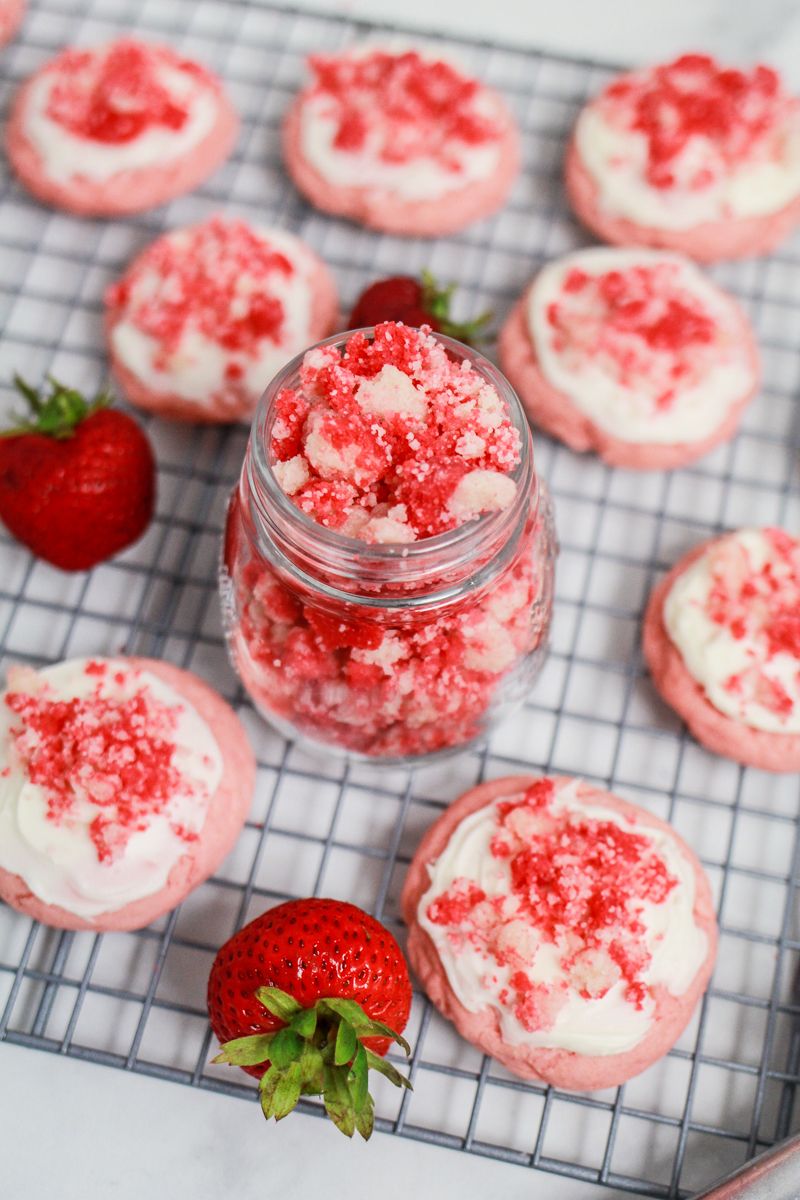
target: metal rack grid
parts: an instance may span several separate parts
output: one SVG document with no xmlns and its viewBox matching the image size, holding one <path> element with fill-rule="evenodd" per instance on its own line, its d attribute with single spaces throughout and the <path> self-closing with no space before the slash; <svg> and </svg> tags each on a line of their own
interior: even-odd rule
<svg viewBox="0 0 800 1200">
<path fill-rule="evenodd" d="M 0 540 L 0 645 L 5 659 L 42 663 L 85 653 L 124 652 L 164 657 L 209 679 L 241 711 L 259 757 L 254 808 L 237 846 L 216 875 L 170 915 L 140 933 L 100 936 L 51 931 L 0 908 L 0 1039 L 240 1096 L 254 1095 L 242 1073 L 212 1065 L 203 989 L 214 951 L 243 921 L 288 895 L 337 894 L 367 907 L 398 932 L 398 886 L 420 834 L 448 801 L 479 780 L 527 767 L 578 772 L 670 819 L 701 855 L 714 886 L 723 934 L 712 988 L 676 1048 L 660 1063 L 619 1090 L 580 1096 L 521 1082 L 462 1042 L 418 994 L 411 1021 L 413 1095 L 378 1086 L 380 1129 L 649 1196 L 680 1197 L 792 1129 L 800 1062 L 799 1003 L 791 988 L 800 953 L 797 779 L 742 769 L 701 751 L 656 697 L 643 673 L 638 641 L 641 609 L 650 586 L 691 544 L 743 522 L 800 526 L 796 457 L 800 435 L 795 399 L 800 381 L 800 240 L 773 257 L 715 271 L 739 296 L 755 322 L 764 355 L 764 386 L 735 440 L 693 466 L 666 474 L 616 471 L 539 437 L 536 460 L 555 497 L 561 546 L 552 655 L 524 711 L 498 731 L 488 747 L 413 773 L 314 760 L 270 731 L 253 713 L 225 660 L 215 594 L 216 553 L 226 497 L 242 460 L 246 430 L 189 428 L 148 421 L 160 466 L 159 512 L 141 543 L 93 573 L 65 576 L 36 561 L 5 537 Z M 436 243 L 385 237 L 312 212 L 282 173 L 277 135 L 281 114 L 303 76 L 303 55 L 375 32 L 365 24 L 236 0 L 42 0 L 31 7 L 22 37 L 0 55 L 0 112 L 21 80 L 67 41 L 88 44 L 132 28 L 169 41 L 220 71 L 244 120 L 237 152 L 202 189 L 154 214 L 111 222 L 77 220 L 33 204 L 0 164 L 0 404 L 10 403 L 13 370 L 37 379 L 49 371 L 91 389 L 105 378 L 101 325 L 103 288 L 155 234 L 224 208 L 298 232 L 332 265 L 347 305 L 367 278 L 424 266 L 459 284 L 464 314 L 492 305 L 501 318 L 540 262 L 586 241 L 567 214 L 559 178 L 565 136 L 582 102 L 610 76 L 611 67 L 504 47 L 436 39 L 506 94 L 523 130 L 525 169 L 503 214 Z"/>
</svg>

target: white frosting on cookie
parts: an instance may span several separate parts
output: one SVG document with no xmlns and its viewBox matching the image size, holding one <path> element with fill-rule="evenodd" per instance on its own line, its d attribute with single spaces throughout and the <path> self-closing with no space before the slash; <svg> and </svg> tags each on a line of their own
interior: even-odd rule
<svg viewBox="0 0 800 1200">
<path fill-rule="evenodd" d="M 800 543 L 778 530 L 742 529 L 717 540 L 675 580 L 664 601 L 663 620 L 670 638 L 679 651 L 690 674 L 702 688 L 707 699 L 719 712 L 754 729 L 776 734 L 800 734 Z"/>
<path fill-rule="evenodd" d="M 755 386 L 751 344 L 742 335 L 742 317 L 735 303 L 687 260 L 677 255 L 644 250 L 594 248 L 570 254 L 545 266 L 535 278 L 528 297 L 526 317 L 538 364 L 545 379 L 602 429 L 624 441 L 642 444 L 689 443 L 706 439 L 718 429 L 730 412 Z M 609 302 L 600 290 L 603 278 L 612 274 L 616 296 Z M 638 305 L 640 315 L 632 319 L 626 311 Z"/>
<path fill-rule="evenodd" d="M 663 830 L 630 821 L 612 809 L 579 796 L 579 784 L 573 780 L 560 783 L 542 818 L 535 809 L 520 806 L 510 820 L 521 845 L 536 854 L 538 839 L 552 817 L 566 833 L 580 821 L 610 822 L 621 831 L 645 838 L 649 853 L 673 881 L 661 902 L 631 898 L 629 913 L 642 924 L 634 940 L 650 960 L 636 975 L 641 994 L 638 1004 L 631 996 L 627 984 L 607 952 L 616 931 L 611 928 L 601 945 L 588 945 L 575 930 L 563 929 L 552 939 L 537 921 L 531 918 L 512 883 L 513 855 L 492 853 L 498 838 L 507 839 L 509 823 L 500 821 L 501 807 L 522 797 L 506 795 L 463 818 L 438 859 L 429 866 L 430 884 L 418 906 L 418 922 L 432 939 L 452 990 L 465 1009 L 476 1014 L 489 1009 L 498 1019 L 504 1042 L 516 1046 L 557 1048 L 584 1055 L 601 1056 L 630 1051 L 646 1037 L 654 1021 L 655 1003 L 651 988 L 661 985 L 677 998 L 688 989 L 708 955 L 708 935 L 694 923 L 695 869 L 676 837 Z M 455 886 L 456 895 L 474 885 L 486 895 L 466 922 L 437 920 L 436 900 Z M 519 999 L 533 994 L 541 1020 L 520 1019 Z M 584 880 L 589 883 L 591 864 L 584 867 Z"/>
<path fill-rule="evenodd" d="M 166 350 L 162 342 L 137 324 L 135 310 L 142 304 L 158 304 L 162 297 L 168 302 L 174 286 L 169 275 L 147 266 L 133 278 L 125 308 L 109 335 L 114 355 L 150 392 L 176 395 L 188 401 L 208 402 L 210 410 L 219 410 L 222 415 L 228 406 L 235 415 L 240 415 L 242 391 L 249 399 L 247 416 L 274 375 L 317 334 L 311 328 L 313 290 L 320 265 L 299 240 L 284 231 L 255 227 L 250 232 L 291 262 L 291 275 L 274 269 L 264 278 L 243 269 L 236 282 L 237 298 L 244 310 L 253 295 L 275 297 L 283 307 L 283 317 L 276 339 L 271 336 L 254 339 L 241 349 L 229 347 L 210 337 L 189 317 L 176 347 Z M 191 253 L 191 229 L 168 235 L 176 251 Z M 235 369 L 235 386 L 231 388 L 231 369 Z"/>
<path fill-rule="evenodd" d="M 668 165 L 673 181 L 670 186 L 656 186 L 648 176 L 648 136 L 634 125 L 624 97 L 610 102 L 604 93 L 581 112 L 575 131 L 577 154 L 598 188 L 598 203 L 603 212 L 647 227 L 687 231 L 700 224 L 732 218 L 766 217 L 784 208 L 800 194 L 800 105 L 776 102 L 774 127 L 733 158 L 722 154 L 714 136 L 700 131 L 693 133 Z M 665 116 L 663 129 L 666 140 L 670 135 L 671 114 Z M 631 75 L 633 80 L 652 78 L 652 71 Z M 698 106 L 703 103 L 703 92 L 699 92 Z"/>
<path fill-rule="evenodd" d="M 21 877 L 36 898 L 86 919 L 120 908 L 163 889 L 174 866 L 201 834 L 211 800 L 223 775 L 222 755 L 212 729 L 178 691 L 150 672 L 133 668 L 125 659 L 72 660 L 35 672 L 23 667 L 10 670 L 7 690 L 0 697 L 0 867 Z M 56 702 L 102 698 L 116 705 L 130 701 L 141 691 L 159 710 L 170 709 L 173 727 L 169 736 L 176 789 L 161 810 L 148 812 L 144 801 L 138 809 L 121 781 L 125 769 L 137 769 L 137 738 L 132 734 L 131 748 L 116 776 L 106 755 L 94 763 L 87 725 L 92 717 L 78 717 L 84 724 L 85 749 L 75 759 L 68 778 L 58 778 L 52 787 L 32 780 L 30 763 L 43 744 L 42 735 L 7 703 L 14 695 Z M 124 728 L 115 730 L 115 745 L 121 756 L 125 736 Z M 107 714 L 98 718 L 101 725 L 114 719 Z M 103 822 L 102 836 L 98 837 L 96 823 Z M 98 675 L 94 664 L 107 668 Z"/>
<path fill-rule="evenodd" d="M 58 71 L 44 71 L 32 81 L 27 97 L 24 119 L 25 134 L 39 155 L 44 173 L 56 183 L 65 184 L 78 177 L 88 179 L 101 184 L 121 172 L 152 168 L 168 170 L 175 160 L 190 153 L 212 130 L 219 112 L 219 100 L 215 92 L 198 77 L 161 62 L 155 68 L 157 78 L 177 102 L 186 105 L 189 114 L 180 129 L 171 129 L 163 125 L 149 126 L 137 137 L 118 143 L 95 140 L 78 135 L 47 114 L 52 91 L 59 81 Z"/>
<path fill-rule="evenodd" d="M 335 101 L 322 91 L 304 97 L 300 112 L 300 147 L 303 157 L 332 186 L 380 191 L 408 202 L 435 200 L 490 178 L 497 168 L 500 158 L 500 142 L 496 138 L 481 144 L 471 144 L 453 137 L 446 142 L 447 166 L 438 157 L 426 152 L 406 155 L 396 161 L 387 161 L 380 155 L 381 133 L 375 128 L 368 133 L 364 144 L 356 150 L 344 148 L 336 144 L 339 125 Z M 491 91 L 480 89 L 468 103 L 473 112 L 497 122 L 499 127 L 505 128 L 508 118 L 500 100 Z M 398 54 L 413 47 L 370 44 L 349 51 L 349 57 L 362 57 L 375 52 Z M 463 74 L 460 68 L 449 60 L 422 47 L 415 47 L 426 62 L 444 61 Z"/>
</svg>

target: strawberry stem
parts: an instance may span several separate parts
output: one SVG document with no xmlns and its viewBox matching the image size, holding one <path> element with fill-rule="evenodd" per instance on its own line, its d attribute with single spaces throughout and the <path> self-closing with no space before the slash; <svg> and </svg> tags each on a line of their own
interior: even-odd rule
<svg viewBox="0 0 800 1200">
<path fill-rule="evenodd" d="M 455 322 L 450 315 L 450 305 L 456 284 L 441 287 L 431 272 L 426 269 L 422 271 L 421 278 L 423 291 L 422 306 L 435 319 L 440 332 L 466 344 L 471 345 L 486 338 L 485 328 L 494 316 L 491 310 L 487 310 L 471 321 L 465 322 Z"/>
<path fill-rule="evenodd" d="M 78 390 L 68 387 L 51 376 L 46 377 L 51 389 L 49 395 L 38 391 L 25 381 L 19 374 L 14 374 L 14 386 L 25 400 L 31 412 L 30 416 L 14 417 L 15 424 L 10 428 L 0 432 L 1 437 L 13 437 L 33 433 L 63 439 L 72 437 L 79 423 L 98 410 L 111 404 L 112 398 L 108 391 L 101 392 L 89 403 Z"/>
<path fill-rule="evenodd" d="M 244 1036 L 224 1043 L 213 1062 L 243 1066 L 266 1065 L 259 1087 L 261 1107 L 265 1117 L 280 1120 L 294 1108 L 302 1095 L 322 1095 L 326 1112 L 340 1131 L 350 1138 L 356 1130 L 366 1141 L 371 1134 L 374 1122 L 374 1104 L 368 1089 L 369 1069 L 377 1070 L 395 1086 L 411 1088 L 411 1083 L 391 1064 L 363 1045 L 363 1038 L 385 1037 L 394 1041 L 410 1056 L 410 1048 L 404 1039 L 381 1022 L 372 1020 L 356 1001 L 335 997 L 323 998 L 305 1010 L 288 994 L 275 987 L 263 987 L 256 992 L 257 997 L 271 1015 L 285 1023 L 275 1032 Z"/>
</svg>

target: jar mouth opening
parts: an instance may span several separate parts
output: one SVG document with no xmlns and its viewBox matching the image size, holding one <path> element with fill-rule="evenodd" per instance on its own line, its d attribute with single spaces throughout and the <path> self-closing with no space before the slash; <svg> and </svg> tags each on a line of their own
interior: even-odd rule
<svg viewBox="0 0 800 1200">
<path fill-rule="evenodd" d="M 530 429 L 519 399 L 508 381 L 496 366 L 481 353 L 446 335 L 435 332 L 430 334 L 460 361 L 467 360 L 496 390 L 506 404 L 509 416 L 520 437 L 520 461 L 507 475 L 516 485 L 516 498 L 508 508 L 486 513 L 442 533 L 407 543 L 371 543 L 339 532 L 321 524 L 298 507 L 279 484 L 270 462 L 269 449 L 276 397 L 298 373 L 306 353 L 312 349 L 334 345 L 344 346 L 353 335 L 360 333 L 371 338 L 375 328 L 370 326 L 338 333 L 308 347 L 289 362 L 273 377 L 260 400 L 251 425 L 250 446 L 256 476 L 264 491 L 259 508 L 266 517 L 265 502 L 281 520 L 292 524 L 305 540 L 323 542 L 336 558 L 357 557 L 363 562 L 394 564 L 445 558 L 460 551 L 465 542 L 492 542 L 519 507 L 521 499 L 535 509 L 538 499 L 535 475 L 533 469 Z"/>
</svg>

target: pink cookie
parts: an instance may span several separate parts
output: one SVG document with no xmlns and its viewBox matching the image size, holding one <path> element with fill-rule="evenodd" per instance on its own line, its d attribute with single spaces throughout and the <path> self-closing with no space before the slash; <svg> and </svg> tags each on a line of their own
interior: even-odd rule
<svg viewBox="0 0 800 1200">
<path fill-rule="evenodd" d="M 230 706 L 198 677 L 161 661 L 138 658 L 73 660 L 37 672 L 20 666 L 9 671 L 8 689 L 0 698 L 0 899 L 29 916 L 57 928 L 102 931 L 139 929 L 173 908 L 215 871 L 236 840 L 248 812 L 255 780 L 255 761 L 243 728 Z"/>
<path fill-rule="evenodd" d="M 7 132 L 7 149 L 10 162 L 24 185 L 41 201 L 80 215 L 117 215 L 139 212 L 157 206 L 198 186 L 229 156 L 238 132 L 238 119 L 217 78 L 201 65 L 182 58 L 167 47 L 124 39 L 90 50 L 67 49 L 33 75 L 15 97 Z"/>
<path fill-rule="evenodd" d="M 603 240 L 620 245 L 647 245 L 683 252 L 704 263 L 768 253 L 800 223 L 800 102 L 785 92 L 775 71 L 761 65 L 748 72 L 723 68 L 706 55 L 685 55 L 672 63 L 626 74 L 611 83 L 580 115 L 566 156 L 566 182 L 569 198 L 578 217 Z"/>
<path fill-rule="evenodd" d="M 666 702 L 684 719 L 694 737 L 712 751 L 742 763 L 777 772 L 800 772 L 800 543 L 780 529 L 740 530 L 703 543 L 687 554 L 653 590 L 644 616 L 643 652 L 654 683 Z"/>
<path fill-rule="evenodd" d="M 403 915 L 409 927 L 408 956 L 432 1001 L 465 1038 L 519 1076 L 574 1090 L 594 1090 L 619 1085 L 663 1056 L 681 1035 L 709 981 L 716 952 L 716 925 L 709 885 L 696 856 L 666 823 L 613 795 L 571 778 L 516 776 L 477 786 L 453 803 L 426 833 L 409 867 L 402 895 Z"/>
<path fill-rule="evenodd" d="M 499 334 L 499 354 L 503 371 L 517 391 L 532 422 L 577 451 L 594 451 L 612 465 L 641 469 L 670 469 L 694 460 L 734 435 L 744 410 L 758 388 L 760 373 L 757 347 L 749 322 L 734 299 L 717 287 L 683 256 L 654 251 L 596 248 L 575 252 L 545 266 L 514 308 Z"/>
<path fill-rule="evenodd" d="M 292 104 L 284 124 L 284 151 L 287 168 L 298 188 L 317 208 L 390 233 L 432 237 L 452 233 L 496 211 L 504 203 L 519 169 L 519 138 L 515 123 L 500 96 L 450 63 L 417 50 L 398 51 L 363 45 L 336 56 L 314 56 L 309 60 L 315 79 Z"/>
<path fill-rule="evenodd" d="M 298 238 L 279 230 L 248 226 L 244 221 L 215 217 L 200 225 L 166 234 L 144 250 L 106 294 L 106 334 L 113 368 L 127 399 L 138 406 L 178 420 L 225 421 L 248 420 L 270 379 L 298 352 L 331 333 L 339 321 L 336 286 L 325 264 Z"/>
<path fill-rule="evenodd" d="M 0 46 L 11 40 L 22 21 L 26 6 L 25 0 L 0 0 Z"/>
</svg>

